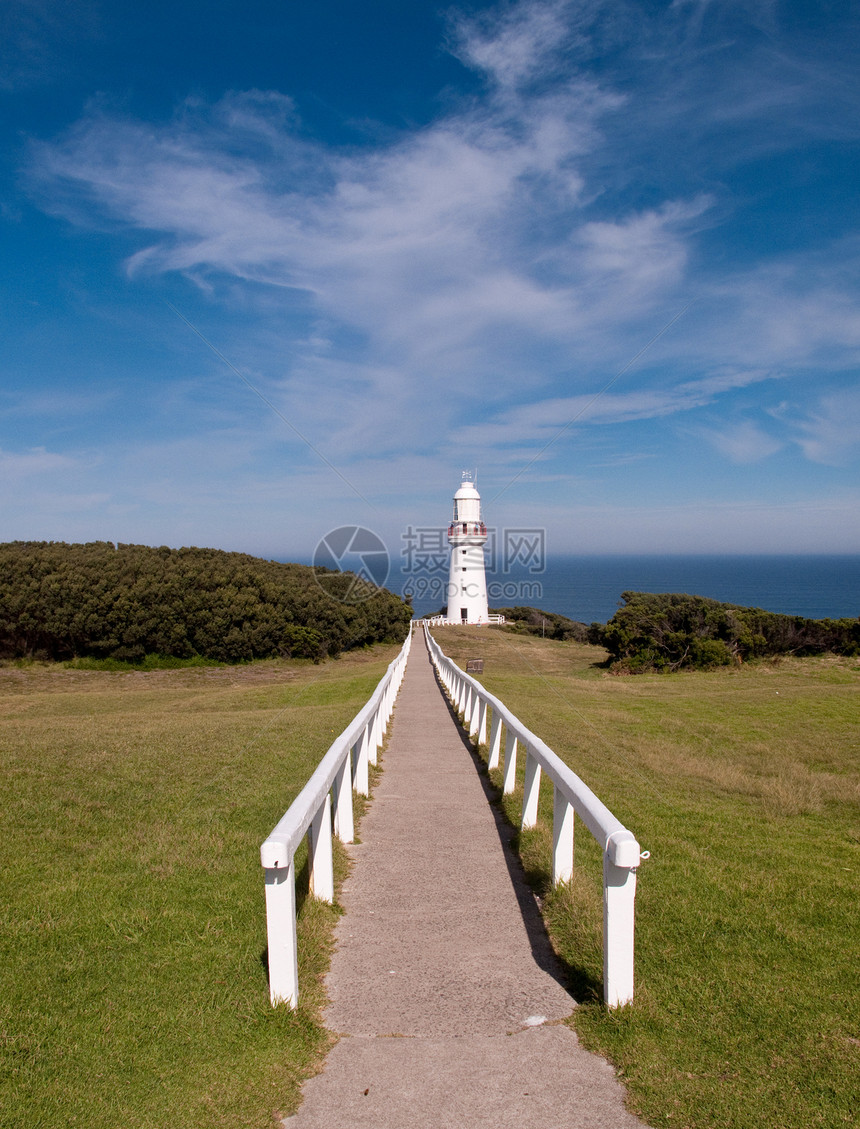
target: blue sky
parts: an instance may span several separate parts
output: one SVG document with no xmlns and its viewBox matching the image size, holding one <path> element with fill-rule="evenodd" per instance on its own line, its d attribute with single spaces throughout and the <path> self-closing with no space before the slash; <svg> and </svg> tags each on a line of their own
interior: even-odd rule
<svg viewBox="0 0 860 1129">
<path fill-rule="evenodd" d="M 444 8 L 419 0 L 264 0 L 154 3 L 6 1 L 0 50 L 2 282 L 0 385 L 0 538 L 212 546 L 301 561 L 330 528 L 359 523 L 379 533 L 396 556 L 404 528 L 446 524 L 461 468 L 475 468 L 489 525 L 546 527 L 548 552 L 860 552 L 860 301 L 858 11 L 851 3 L 603 2 L 467 3 Z"/>
</svg>

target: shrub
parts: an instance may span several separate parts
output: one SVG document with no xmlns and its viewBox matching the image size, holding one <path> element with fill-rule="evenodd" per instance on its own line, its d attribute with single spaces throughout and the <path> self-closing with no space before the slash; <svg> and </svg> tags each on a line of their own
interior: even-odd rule
<svg viewBox="0 0 860 1129">
<path fill-rule="evenodd" d="M 651 670 L 704 669 L 760 657 L 786 654 L 805 655 L 826 652 L 848 655 L 860 654 L 860 619 L 812 620 L 723 603 L 707 598 L 682 594 L 657 594 L 623 592 L 624 604 L 606 625 L 592 624 L 587 633 L 588 641 L 607 649 L 614 669 L 630 671 Z"/>
<path fill-rule="evenodd" d="M 587 641 L 588 629 L 584 623 L 572 620 L 560 614 L 526 606 L 517 606 L 491 609 L 494 614 L 502 614 L 505 618 L 505 626 L 508 630 L 521 634 L 540 635 L 547 638 L 583 642 Z"/>
<path fill-rule="evenodd" d="M 351 648 L 385 640 L 403 640 L 412 612 L 407 604 L 383 589 L 362 603 L 343 603 L 337 596 L 347 593 L 354 579 L 350 574 L 331 574 L 324 592 L 311 568 L 210 549 L 153 547 L 100 542 L 77 544 L 46 542 L 17 542 L 0 545 L 0 658 L 22 658 L 39 654 L 57 660 L 88 656 L 138 664 L 150 653 L 190 660 L 196 656 L 230 663 L 276 656 L 307 658 L 317 661 Z"/>
</svg>

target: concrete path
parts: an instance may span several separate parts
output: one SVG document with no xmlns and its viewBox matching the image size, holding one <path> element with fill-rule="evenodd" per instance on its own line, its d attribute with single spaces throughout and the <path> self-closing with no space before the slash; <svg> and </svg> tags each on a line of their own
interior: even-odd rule
<svg viewBox="0 0 860 1129">
<path fill-rule="evenodd" d="M 305 1084 L 303 1106 L 283 1124 L 291 1129 L 631 1129 L 644 1125 L 623 1109 L 623 1091 L 606 1061 L 583 1050 L 574 1033 L 560 1022 L 576 1005 L 564 988 L 534 900 L 508 847 L 510 833 L 488 802 L 475 761 L 437 683 L 421 637 L 416 636 L 395 711 L 382 777 L 361 827 L 361 843 L 351 848 L 355 864 L 343 891 L 336 949 L 327 981 L 330 1004 L 324 1020 L 341 1038 L 329 1055 L 323 1072 Z"/>
</svg>

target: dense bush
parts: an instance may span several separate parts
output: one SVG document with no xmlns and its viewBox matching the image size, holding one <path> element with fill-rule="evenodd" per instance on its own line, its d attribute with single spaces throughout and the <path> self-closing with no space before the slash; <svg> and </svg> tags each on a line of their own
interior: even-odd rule
<svg viewBox="0 0 860 1129">
<path fill-rule="evenodd" d="M 319 659 L 361 645 L 405 636 L 412 609 L 385 589 L 360 602 L 350 602 L 350 592 L 357 579 L 350 574 L 325 573 L 325 592 L 308 566 L 279 563 L 215 549 L 151 547 L 100 542 L 77 544 L 46 542 L 14 542 L 0 545 L 0 658 L 36 656 L 55 660 L 90 656 L 135 662 L 152 653 L 187 658 L 197 656 L 229 662 L 281 655 Z"/>
<path fill-rule="evenodd" d="M 505 627 L 517 633 L 541 635 L 546 638 L 584 642 L 588 640 L 588 629 L 585 624 L 570 619 L 560 614 L 524 606 L 491 609 L 493 613 L 505 615 Z"/>
<path fill-rule="evenodd" d="M 592 623 L 588 633 L 589 641 L 607 648 L 612 666 L 630 671 L 714 667 L 759 657 L 787 654 L 804 655 L 827 652 L 848 655 L 860 654 L 860 619 L 813 620 L 727 604 L 699 596 L 624 592 L 621 596 L 625 603 L 606 625 Z"/>
</svg>

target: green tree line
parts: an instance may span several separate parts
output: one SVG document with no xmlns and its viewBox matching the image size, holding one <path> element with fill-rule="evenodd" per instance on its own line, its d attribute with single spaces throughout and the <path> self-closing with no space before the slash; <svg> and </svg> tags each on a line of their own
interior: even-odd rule
<svg viewBox="0 0 860 1129">
<path fill-rule="evenodd" d="M 494 614 L 505 615 L 505 626 L 508 630 L 518 634 L 530 634 L 552 639 L 584 642 L 588 641 L 588 629 L 585 623 L 572 620 L 558 613 L 550 612 L 528 606 L 516 606 L 491 609 Z"/>
<path fill-rule="evenodd" d="M 844 655 L 860 655 L 860 619 L 831 619 L 815 620 L 723 603 L 707 598 L 682 594 L 658 594 L 623 592 L 624 604 L 606 625 L 592 623 L 588 633 L 589 641 L 602 646 L 609 652 L 611 665 L 628 671 L 709 668 L 761 657 L 792 654 L 805 655 L 828 652 Z"/>
<path fill-rule="evenodd" d="M 277 656 L 322 659 L 348 649 L 386 640 L 404 639 L 412 609 L 388 590 L 377 590 L 367 599 L 355 601 L 356 579 L 352 574 L 324 572 L 322 588 L 312 567 L 268 561 L 243 554 L 203 548 L 172 548 L 110 543 L 14 542 L 0 545 L 0 658 L 34 657 L 57 660 L 89 656 L 135 662 L 150 654 L 231 662 Z"/>
</svg>

